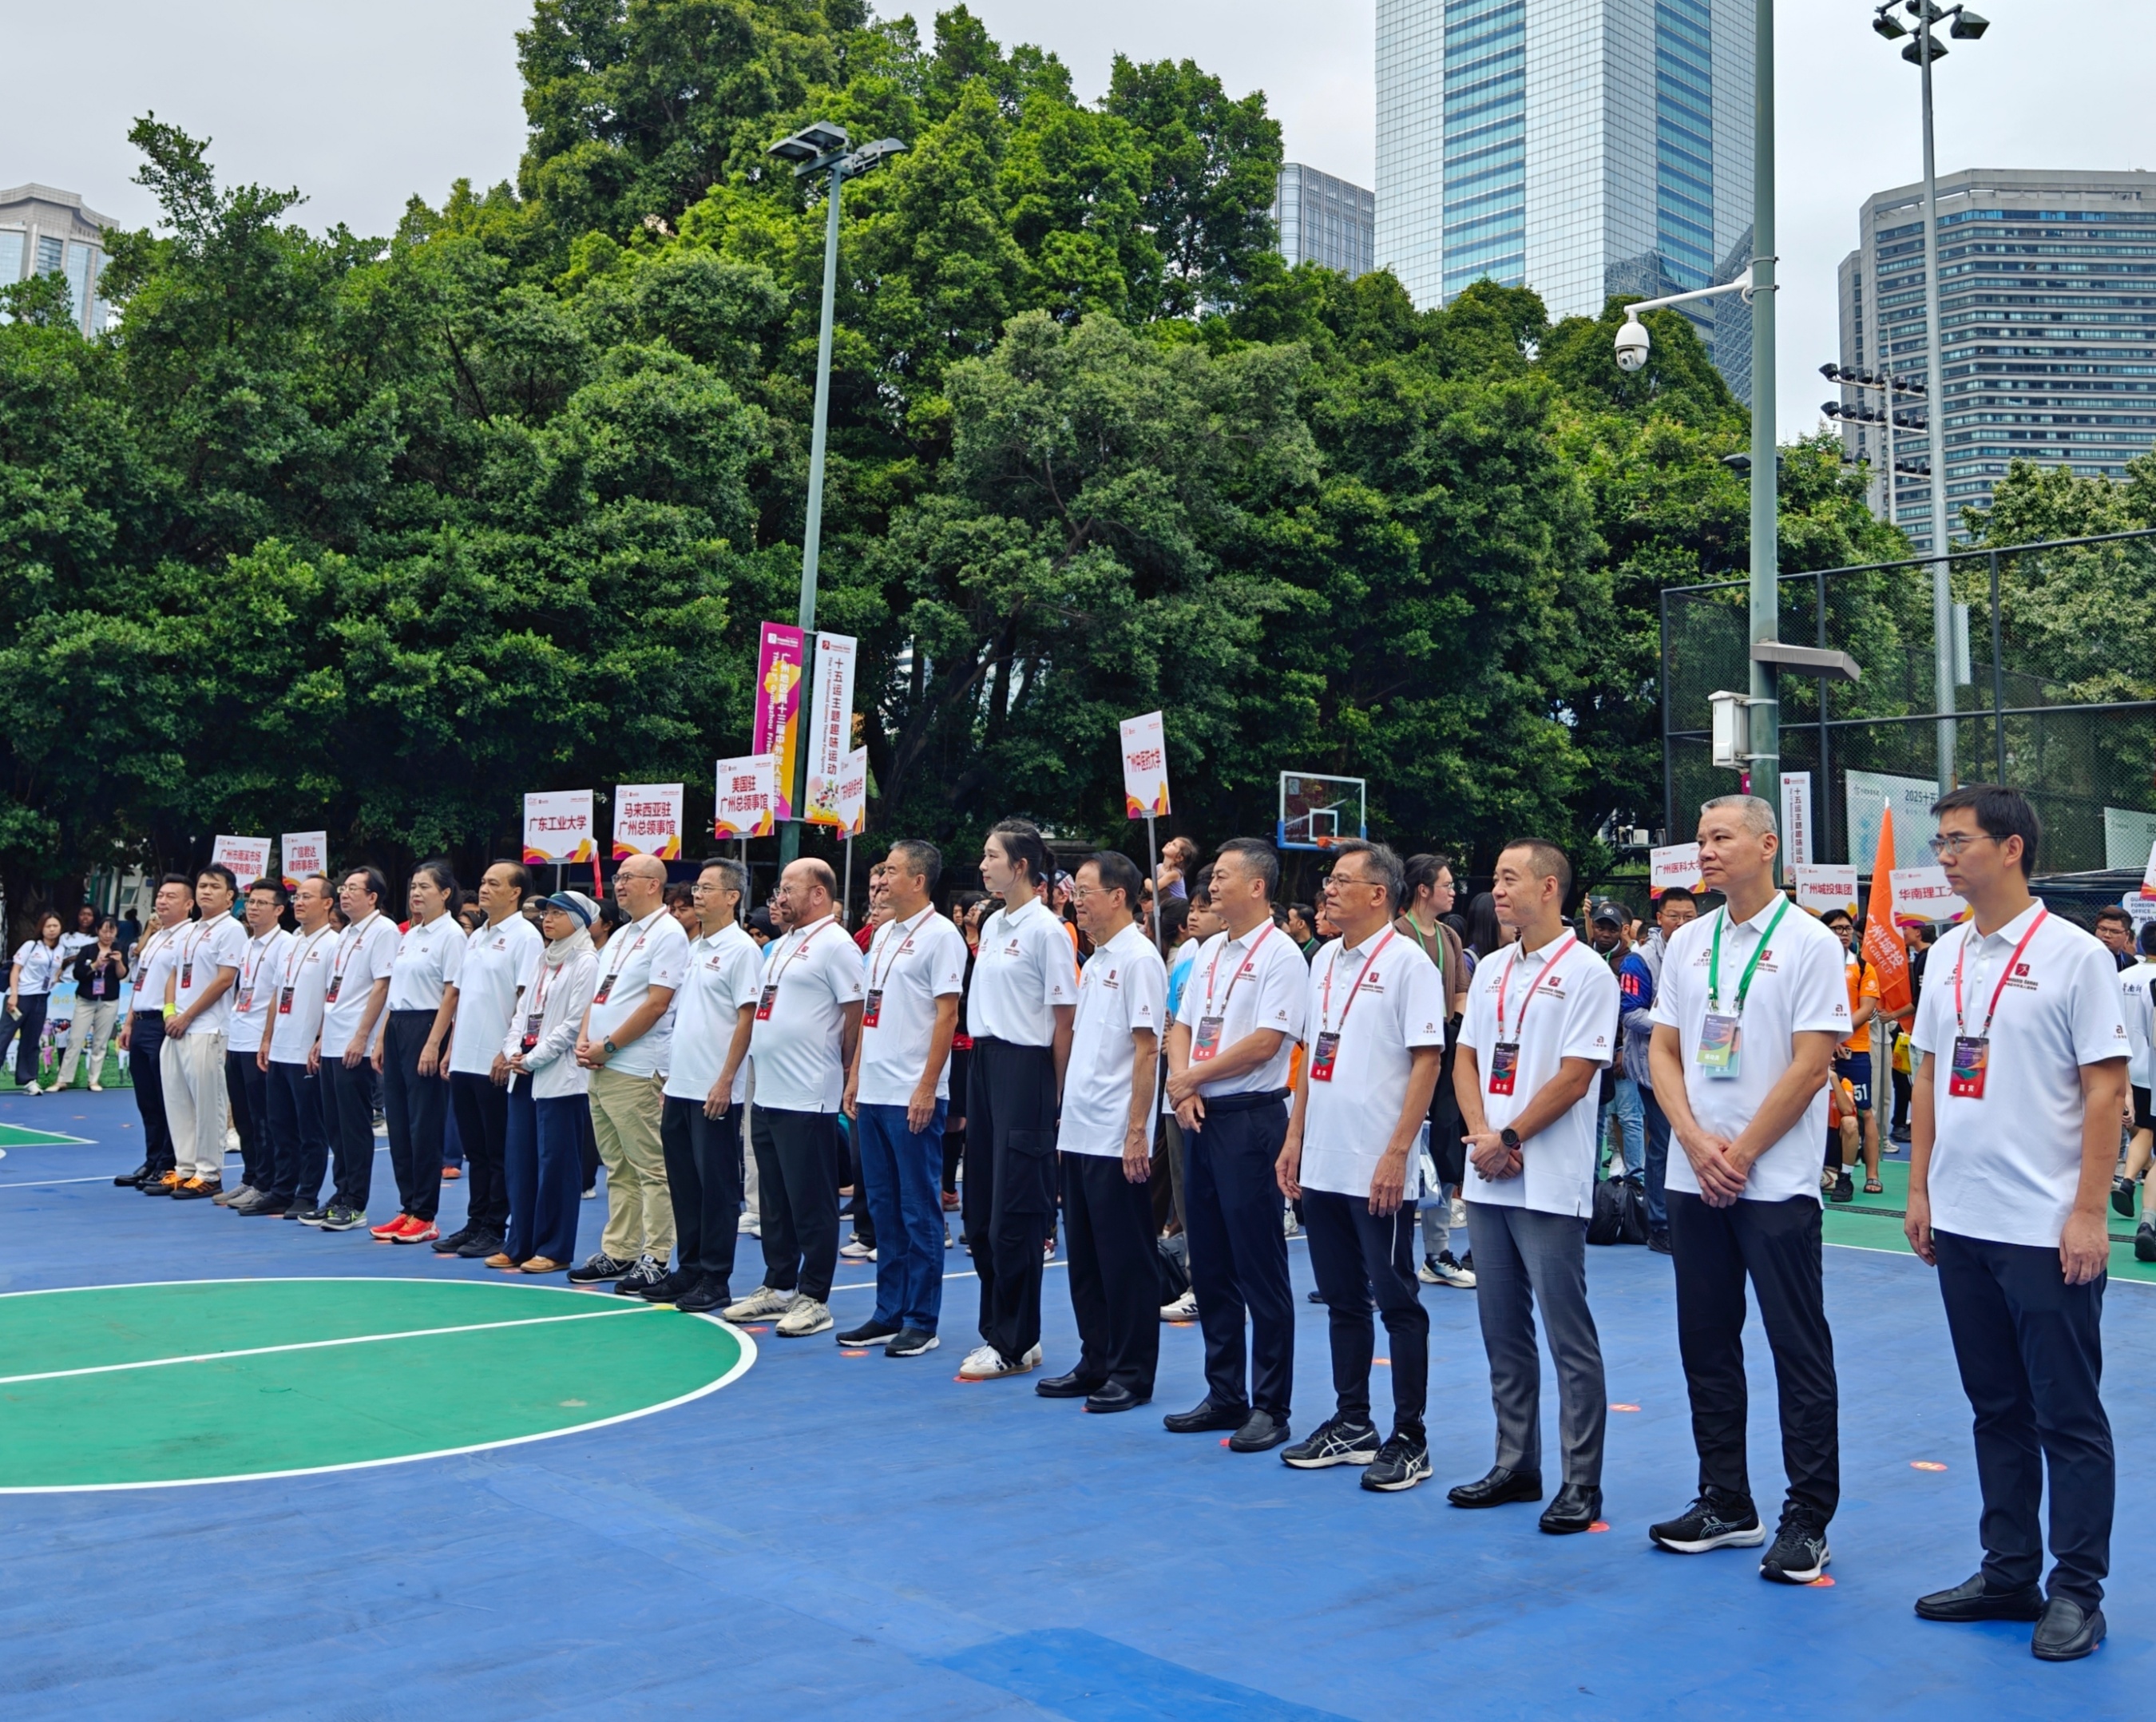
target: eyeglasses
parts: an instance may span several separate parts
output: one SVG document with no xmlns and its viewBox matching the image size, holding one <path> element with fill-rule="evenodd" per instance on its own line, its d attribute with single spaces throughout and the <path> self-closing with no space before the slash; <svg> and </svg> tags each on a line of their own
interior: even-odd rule
<svg viewBox="0 0 2156 1722">
<path fill-rule="evenodd" d="M 1120 893 L 1120 888 L 1096 888 L 1080 886 L 1071 889 L 1070 893 L 1074 902 L 1088 902 L 1094 898 Z"/>
<path fill-rule="evenodd" d="M 1928 846 L 1934 858 L 1944 859 L 1958 856 L 1971 844 L 1979 840 L 1992 840 L 1990 834 L 1979 832 L 1975 834 L 1954 834 L 1948 835 L 1935 835 L 1928 840 Z"/>
</svg>

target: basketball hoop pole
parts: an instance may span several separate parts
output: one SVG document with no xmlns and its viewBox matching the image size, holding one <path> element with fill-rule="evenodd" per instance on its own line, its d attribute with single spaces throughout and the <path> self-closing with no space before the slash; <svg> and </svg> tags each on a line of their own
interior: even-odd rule
<svg viewBox="0 0 2156 1722">
<path fill-rule="evenodd" d="M 1146 819 L 1148 842 L 1148 882 L 1152 888 L 1152 935 L 1158 949 L 1159 938 L 1160 890 L 1158 881 L 1158 865 L 1155 842 L 1155 815 L 1149 812 Z"/>
</svg>

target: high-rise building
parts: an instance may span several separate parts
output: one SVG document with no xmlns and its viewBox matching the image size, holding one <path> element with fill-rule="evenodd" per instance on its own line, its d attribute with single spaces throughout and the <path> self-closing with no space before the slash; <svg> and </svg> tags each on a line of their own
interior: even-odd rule
<svg viewBox="0 0 2156 1722">
<path fill-rule="evenodd" d="M 1419 306 L 1443 302 L 1481 278 L 1537 290 L 1554 316 L 1599 314 L 1610 293 L 1655 296 L 1732 280 L 1751 260 L 1753 0 L 1377 0 L 1377 265 L 1394 269 Z M 1690 312 L 1734 391 L 1749 398 L 1749 312 L 1732 296 Z"/>
<path fill-rule="evenodd" d="M 1951 535 L 1960 536 L 1962 510 L 1984 504 L 2014 457 L 2071 467 L 2076 473 L 2122 477 L 2127 461 L 2156 445 L 2156 173 L 1974 169 L 1942 177 L 1937 183 L 1948 508 Z M 1860 211 L 1860 246 L 1840 265 L 1840 365 L 1923 382 L 1928 366 L 1922 185 L 1876 193 Z M 1933 547 L 1927 428 L 1895 429 L 1896 481 L 1892 517 L 1924 551 Z M 1884 424 L 1843 427 L 1845 450 L 1887 470 Z M 1902 397 L 1900 416 L 1925 424 L 1922 397 Z M 1879 393 L 1844 390 L 1845 404 L 1881 409 Z M 1885 512 L 1884 481 L 1875 486 L 1875 509 Z"/>
<path fill-rule="evenodd" d="M 1288 162 L 1279 170 L 1273 213 L 1281 254 L 1291 266 L 1306 261 L 1342 272 L 1352 278 L 1371 271 L 1374 231 L 1374 197 L 1371 191 L 1302 164 Z"/>
<path fill-rule="evenodd" d="M 33 183 L 0 191 L 0 285 L 10 285 L 36 274 L 59 274 L 69 282 L 75 318 L 85 336 L 103 331 L 110 311 L 96 290 L 105 260 L 104 232 L 116 224 L 85 208 L 79 195 Z"/>
</svg>

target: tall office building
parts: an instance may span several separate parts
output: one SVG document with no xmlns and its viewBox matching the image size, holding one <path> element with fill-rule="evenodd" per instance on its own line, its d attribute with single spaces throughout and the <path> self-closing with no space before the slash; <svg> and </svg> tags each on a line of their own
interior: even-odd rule
<svg viewBox="0 0 2156 1722">
<path fill-rule="evenodd" d="M 115 223 L 86 208 L 79 195 L 33 183 L 0 191 L 0 285 L 10 285 L 36 274 L 62 274 L 69 285 L 74 316 L 85 337 L 105 329 L 110 311 L 95 290 L 105 260 L 103 234 Z"/>
<path fill-rule="evenodd" d="M 1394 269 L 1419 306 L 1444 302 L 1480 278 L 1535 288 L 1554 316 L 1599 314 L 1609 294 L 1656 295 L 1709 285 L 1738 275 L 1749 263 L 1752 190 L 1753 0 L 1377 0 L 1377 264 Z M 1691 312 L 1732 389 L 1749 398 L 1749 313 L 1732 298 Z"/>
<path fill-rule="evenodd" d="M 2156 173 L 1974 169 L 1942 177 L 1938 183 L 1948 508 L 1951 535 L 1959 537 L 1962 510 L 1984 504 L 2013 458 L 2071 465 L 2076 473 L 2122 477 L 2127 460 L 2156 446 Z M 1841 366 L 1923 381 L 1928 366 L 1921 184 L 1878 193 L 1861 206 L 1859 249 L 1842 261 L 1839 281 Z M 1894 431 L 1896 474 L 1892 515 L 1922 550 L 1933 547 L 1927 429 Z M 1844 427 L 1845 448 L 1886 472 L 1885 426 Z M 1879 394 L 1844 390 L 1844 404 L 1881 407 Z M 1900 415 L 1925 424 L 1920 397 Z M 1884 479 L 1875 486 L 1875 511 L 1886 511 Z"/>
<path fill-rule="evenodd" d="M 1372 191 L 1301 164 L 1288 162 L 1279 170 L 1273 213 L 1281 254 L 1291 266 L 1307 260 L 1342 272 L 1352 278 L 1371 271 L 1374 230 L 1374 198 Z"/>
</svg>

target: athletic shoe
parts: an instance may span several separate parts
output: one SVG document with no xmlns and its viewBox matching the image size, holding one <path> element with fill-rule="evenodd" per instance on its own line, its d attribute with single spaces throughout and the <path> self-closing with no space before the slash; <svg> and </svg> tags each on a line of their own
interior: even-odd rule
<svg viewBox="0 0 2156 1722">
<path fill-rule="evenodd" d="M 778 1322 L 775 1331 L 779 1337 L 807 1337 L 829 1329 L 834 1324 L 828 1306 L 820 1301 L 804 1295 L 797 1298 L 783 1316 Z"/>
<path fill-rule="evenodd" d="M 446 1256 L 455 1255 L 473 1234 L 468 1225 L 453 1232 L 439 1236 L 432 1246 L 436 1253 Z"/>
<path fill-rule="evenodd" d="M 737 1221 L 737 1234 L 742 1236 L 760 1236 L 760 1224 L 757 1216 L 750 1213 L 743 1212 Z"/>
<path fill-rule="evenodd" d="M 101 1082 L 93 1079 L 88 1083 L 88 1090 L 91 1092 L 103 1092 Z"/>
<path fill-rule="evenodd" d="M 1338 1465 L 1368 1465 L 1378 1457 L 1381 1444 L 1374 1426 L 1368 1423 L 1354 1424 L 1337 1415 L 1323 1422 L 1306 1437 L 1281 1450 L 1284 1463 L 1298 1469 L 1326 1468 Z"/>
<path fill-rule="evenodd" d="M 405 1228 L 392 1238 L 393 1242 L 400 1245 L 414 1245 L 433 1242 L 439 1237 L 439 1228 L 434 1221 L 420 1219 L 408 1216 Z"/>
<path fill-rule="evenodd" d="M 662 1274 L 659 1281 L 629 1292 L 629 1279 L 625 1278 L 617 1288 L 618 1293 L 637 1295 L 654 1304 L 674 1305 L 680 1297 L 693 1290 L 702 1277 L 700 1271 L 676 1269 Z"/>
<path fill-rule="evenodd" d="M 854 1329 L 835 1334 L 836 1343 L 843 1347 L 855 1348 L 886 1344 L 897 1338 L 903 1330 L 894 1324 L 879 1324 L 872 1319 Z"/>
<path fill-rule="evenodd" d="M 228 1205 L 232 1212 L 244 1216 L 279 1216 L 285 1211 L 286 1205 L 265 1191 L 254 1190 L 243 1199 L 237 1200 Z"/>
<path fill-rule="evenodd" d="M 1055 1258 L 1056 1249 L 1056 1239 L 1050 1237 L 1044 1241 L 1044 1263 L 1051 1262 Z"/>
<path fill-rule="evenodd" d="M 572 1284 L 596 1284 L 619 1278 L 634 1266 L 634 1262 L 613 1258 L 601 1252 L 595 1252 L 579 1266 L 569 1271 L 568 1278 Z"/>
<path fill-rule="evenodd" d="M 369 1228 L 371 1236 L 378 1241 L 391 1241 L 403 1231 L 410 1217 L 401 1212 L 389 1221 Z"/>
<path fill-rule="evenodd" d="M 1424 1283 L 1445 1285 L 1457 1288 L 1473 1289 L 1478 1283 L 1471 1269 L 1455 1258 L 1451 1252 L 1448 1250 L 1434 1255 L 1426 1255 L 1423 1264 L 1418 1270 L 1418 1278 Z"/>
<path fill-rule="evenodd" d="M 1372 1491 L 1398 1492 L 1409 1489 L 1432 1473 L 1426 1439 L 1422 1434 L 1398 1431 L 1383 1443 L 1361 1476 L 1361 1487 Z"/>
<path fill-rule="evenodd" d="M 729 1301 L 729 1293 L 724 1282 L 710 1274 L 700 1274 L 693 1284 L 673 1300 L 675 1308 L 682 1313 L 701 1314 L 717 1309 Z"/>
<path fill-rule="evenodd" d="M 953 1247 L 953 1236 L 947 1221 L 943 1227 L 943 1247 L 947 1252 Z"/>
<path fill-rule="evenodd" d="M 915 1357 L 938 1348 L 940 1341 L 937 1334 L 916 1329 L 907 1329 L 893 1337 L 886 1346 L 886 1355 L 894 1357 Z"/>
<path fill-rule="evenodd" d="M 461 1179 L 461 1165 L 444 1165 L 442 1169 L 441 1177 L 444 1181 L 454 1181 Z"/>
<path fill-rule="evenodd" d="M 23 1091 L 27 1096 L 36 1097 L 40 1096 L 45 1092 L 38 1082 L 33 1081 Z"/>
<path fill-rule="evenodd" d="M 1666 1230 L 1650 1231 L 1648 1247 L 1651 1252 L 1665 1256 L 1673 1256 L 1673 1247 L 1669 1232 Z"/>
<path fill-rule="evenodd" d="M 944 1211 L 949 1212 L 960 1211 L 961 1204 L 958 1195 L 954 1192 L 943 1192 L 942 1198 L 942 1204 Z"/>
<path fill-rule="evenodd" d="M 850 1261 L 874 1260 L 875 1252 L 856 1236 L 850 1239 L 840 1248 L 839 1254 L 842 1258 Z"/>
<path fill-rule="evenodd" d="M 325 1224 L 329 1216 L 331 1211 L 326 1205 L 313 1205 L 298 1206 L 288 1211 L 285 1217 L 296 1220 L 304 1225 L 318 1227 Z"/>
<path fill-rule="evenodd" d="M 176 1168 L 168 1169 L 138 1185 L 137 1188 L 142 1195 L 155 1196 L 170 1196 L 183 1180 Z"/>
<path fill-rule="evenodd" d="M 318 1224 L 324 1231 L 346 1231 L 360 1229 L 367 1224 L 364 1211 L 334 1205 L 328 1210 L 326 1217 Z"/>
<path fill-rule="evenodd" d="M 1036 1344 L 1021 1360 L 1009 1360 L 993 1346 L 983 1344 L 970 1353 L 962 1364 L 957 1373 L 960 1380 L 974 1380 L 996 1379 L 1028 1372 L 1038 1366 L 1041 1352 Z"/>
<path fill-rule="evenodd" d="M 1291 1238 L 1303 1236 L 1303 1227 L 1291 1209 L 1283 1209 L 1285 1236 Z"/>
<path fill-rule="evenodd" d="M 386 1118 L 379 1113 L 376 1113 L 372 1119 L 372 1133 L 377 1136 L 387 1136 Z"/>
<path fill-rule="evenodd" d="M 1844 1169 L 1835 1177 L 1830 1193 L 1830 1200 L 1835 1203 L 1848 1203 L 1853 1200 L 1855 1193 L 1853 1178 L 1850 1171 Z"/>
<path fill-rule="evenodd" d="M 255 1193 L 253 1186 L 244 1183 L 211 1198 L 214 1205 L 232 1206 L 241 1200 Z"/>
<path fill-rule="evenodd" d="M 499 1236 L 490 1232 L 480 1231 L 470 1233 L 455 1252 L 459 1259 L 487 1260 L 501 1250 L 504 1241 Z"/>
<path fill-rule="evenodd" d="M 629 1271 L 619 1277 L 613 1289 L 617 1294 L 626 1296 L 641 1296 L 662 1286 L 667 1277 L 667 1271 L 662 1263 L 648 1254 L 640 1257 Z"/>
<path fill-rule="evenodd" d="M 2156 1223 L 2145 1219 L 2137 1229 L 2133 1247 L 2136 1260 L 2143 1262 L 2156 1262 Z"/>
<path fill-rule="evenodd" d="M 1450 1200 L 1448 1216 L 1448 1229 L 1465 1229 L 1468 1223 L 1468 1216 L 1463 1197 L 1455 1196 Z"/>
<path fill-rule="evenodd" d="M 1787 1504 L 1782 1514 L 1776 1540 L 1759 1566 L 1762 1578 L 1788 1585 L 1810 1585 L 1822 1576 L 1830 1560 L 1825 1529 L 1810 1509 Z"/>
<path fill-rule="evenodd" d="M 2110 1201 L 2115 1211 L 2123 1217 L 2130 1219 L 2133 1216 L 2134 1203 L 2134 1186 L 2132 1180 L 2123 1176 L 2114 1175 Z"/>
<path fill-rule="evenodd" d="M 223 1189 L 221 1180 L 206 1180 L 198 1176 L 176 1186 L 172 1192 L 174 1200 L 214 1198 Z"/>
<path fill-rule="evenodd" d="M 111 1181 L 116 1187 L 130 1186 L 138 1186 L 149 1174 L 149 1166 L 146 1159 L 129 1173 L 115 1176 Z"/>
<path fill-rule="evenodd" d="M 730 1322 L 745 1322 L 763 1319 L 784 1314 L 791 1307 L 798 1295 L 793 1291 L 782 1291 L 760 1284 L 743 1298 L 726 1307 L 723 1312 L 724 1318 Z"/>
<path fill-rule="evenodd" d="M 1199 1312 L 1194 1290 L 1187 1290 L 1178 1299 L 1160 1308 L 1160 1317 L 1165 1322 L 1185 1322 L 1196 1320 Z"/>
<path fill-rule="evenodd" d="M 1697 1554 L 1731 1546 L 1755 1547 L 1766 1540 L 1766 1533 L 1750 1501 L 1723 1502 L 1705 1494 L 1695 1499 L 1682 1514 L 1671 1520 L 1652 1524 L 1649 1530 L 1650 1540 L 1661 1548 L 1681 1554 Z"/>
<path fill-rule="evenodd" d="M 595 1199 L 597 1193 L 596 1185 L 587 1188 L 582 1191 L 580 1200 L 586 1201 L 590 1201 Z"/>
</svg>

